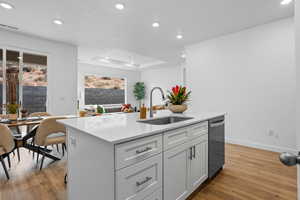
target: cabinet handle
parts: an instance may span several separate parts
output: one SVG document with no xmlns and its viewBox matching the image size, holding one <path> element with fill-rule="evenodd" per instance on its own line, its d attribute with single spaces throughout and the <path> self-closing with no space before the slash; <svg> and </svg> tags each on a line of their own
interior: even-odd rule
<svg viewBox="0 0 300 200">
<path fill-rule="evenodd" d="M 140 150 L 136 150 L 136 154 L 140 154 L 151 150 L 153 149 L 151 147 L 147 147 L 147 148 Z"/>
<path fill-rule="evenodd" d="M 193 147 L 190 147 L 190 160 L 194 159 L 193 158 Z"/>
<path fill-rule="evenodd" d="M 152 179 L 152 177 L 146 177 L 145 180 L 138 182 L 136 182 L 136 186 L 138 187 L 146 183 Z"/>
<path fill-rule="evenodd" d="M 196 158 L 196 153 L 195 146 L 193 146 L 193 158 Z"/>
<path fill-rule="evenodd" d="M 210 124 L 210 127 L 213 128 L 217 127 L 222 126 L 225 124 L 224 120 L 222 121 L 215 122 Z"/>
</svg>

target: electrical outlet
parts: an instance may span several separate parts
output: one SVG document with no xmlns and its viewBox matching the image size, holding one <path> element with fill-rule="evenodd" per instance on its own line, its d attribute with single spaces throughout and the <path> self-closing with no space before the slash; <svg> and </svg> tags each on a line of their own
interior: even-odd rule
<svg viewBox="0 0 300 200">
<path fill-rule="evenodd" d="M 76 138 L 72 137 L 70 137 L 71 145 L 74 147 L 76 147 L 77 143 Z"/>
</svg>

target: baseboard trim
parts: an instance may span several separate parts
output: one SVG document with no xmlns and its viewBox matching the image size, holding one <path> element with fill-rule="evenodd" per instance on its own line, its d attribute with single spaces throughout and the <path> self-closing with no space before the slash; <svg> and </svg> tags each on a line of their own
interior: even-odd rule
<svg viewBox="0 0 300 200">
<path fill-rule="evenodd" d="M 288 148 L 284 147 L 269 145 L 262 144 L 249 141 L 245 141 L 239 140 L 227 139 L 226 137 L 225 142 L 231 144 L 235 144 L 250 147 L 259 149 L 266 150 L 274 152 L 280 152 L 278 153 L 287 152 L 297 154 L 298 151 L 295 149 Z"/>
</svg>

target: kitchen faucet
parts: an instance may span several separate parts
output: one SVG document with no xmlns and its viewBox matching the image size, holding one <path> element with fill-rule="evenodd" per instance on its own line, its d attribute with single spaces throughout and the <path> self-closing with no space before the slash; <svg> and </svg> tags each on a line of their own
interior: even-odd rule
<svg viewBox="0 0 300 200">
<path fill-rule="evenodd" d="M 165 96 L 163 90 L 159 87 L 156 87 L 152 88 L 152 89 L 150 93 L 150 118 L 154 117 L 153 116 L 152 99 L 153 101 L 153 91 L 157 89 L 160 90 L 162 96 L 163 102 L 165 100 Z"/>
</svg>

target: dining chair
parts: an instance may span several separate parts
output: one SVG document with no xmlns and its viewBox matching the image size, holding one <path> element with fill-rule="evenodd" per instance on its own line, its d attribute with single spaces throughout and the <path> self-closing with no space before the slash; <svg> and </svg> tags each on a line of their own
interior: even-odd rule
<svg viewBox="0 0 300 200">
<path fill-rule="evenodd" d="M 13 136 L 13 138 L 18 138 L 20 136 L 18 132 L 17 128 L 13 128 L 11 127 L 9 128 L 11 132 L 11 133 Z M 17 144 L 17 140 L 14 140 L 15 144 L 15 147 L 12 152 L 15 156 L 15 150 L 17 150 L 18 161 L 20 162 L 20 155 L 19 148 Z M 0 119 L 8 119 L 9 117 L 8 115 L 4 114 L 0 114 Z M 10 168 L 11 166 L 10 159 L 10 155 L 7 156 L 9 167 Z M 14 129 L 16 130 L 11 130 Z"/>
<path fill-rule="evenodd" d="M 40 117 L 51 116 L 51 114 L 47 112 L 36 112 L 32 113 L 28 116 L 31 117 Z M 66 147 L 66 145 L 64 144 L 62 144 L 62 153 L 64 157 L 64 151 Z M 57 152 L 60 152 L 59 147 L 58 143 L 57 145 L 56 143 Z M 34 139 L 32 139 L 31 144 L 34 144 Z M 28 131 L 33 129 L 33 127 L 29 127 L 29 130 Z M 35 155 L 33 151 L 33 157 L 34 159 L 34 155 Z M 37 124 L 36 126 L 38 126 Z M 37 159 L 38 161 L 38 158 Z"/>
<path fill-rule="evenodd" d="M 8 126 L 4 124 L 0 124 L 0 139 L 1 137 L 0 144 L 0 160 L 6 175 L 7 179 L 10 179 L 7 168 L 3 159 L 7 157 L 9 161 L 9 167 L 10 165 L 9 154 L 14 150 L 15 146 L 15 142 L 11 131 L 8 127 Z"/>
<path fill-rule="evenodd" d="M 29 113 L 29 117 L 41 117 L 50 116 L 52 115 L 47 112 L 34 112 L 30 114 Z M 33 126 L 31 125 L 32 126 L 27 126 L 27 133 L 37 127 L 38 125 Z M 33 145 L 34 143 L 34 139 L 33 137 L 31 141 L 28 142 Z M 32 157 L 33 155 L 33 159 L 35 154 L 34 151 Z"/>
<path fill-rule="evenodd" d="M 62 119 L 67 119 L 64 117 L 50 117 L 45 119 L 44 119 L 40 124 L 37 130 L 36 134 L 34 138 L 34 142 L 38 147 L 38 152 L 42 154 L 42 159 L 40 167 L 40 171 L 42 169 L 44 160 L 45 158 L 45 153 L 47 153 L 40 148 L 42 147 L 46 147 L 50 145 L 56 145 L 60 144 L 63 146 L 63 150 L 65 148 L 66 138 L 66 130 L 65 126 L 57 122 L 57 120 Z"/>
</svg>

